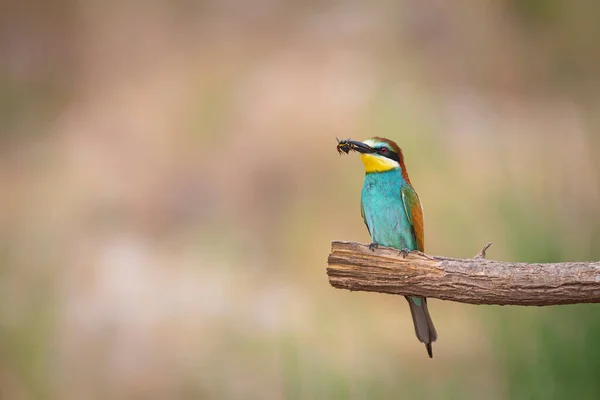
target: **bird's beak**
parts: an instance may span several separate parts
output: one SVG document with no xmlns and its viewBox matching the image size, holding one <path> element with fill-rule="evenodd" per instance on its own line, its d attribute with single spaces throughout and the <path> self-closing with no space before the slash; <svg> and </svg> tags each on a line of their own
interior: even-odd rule
<svg viewBox="0 0 600 400">
<path fill-rule="evenodd" d="M 348 139 L 347 143 L 350 144 L 352 149 L 360 153 L 367 154 L 373 153 L 377 151 L 376 150 L 364 143 L 359 141 L 349 140 Z"/>
</svg>

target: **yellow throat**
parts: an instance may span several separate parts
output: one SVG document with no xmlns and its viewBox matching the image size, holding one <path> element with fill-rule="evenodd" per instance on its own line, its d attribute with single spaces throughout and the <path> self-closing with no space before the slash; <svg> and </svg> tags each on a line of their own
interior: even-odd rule
<svg viewBox="0 0 600 400">
<path fill-rule="evenodd" d="M 385 172 L 393 169 L 400 168 L 399 164 L 395 161 L 385 157 L 379 155 L 373 154 L 361 154 L 360 157 L 364 165 L 366 173 L 379 172 Z"/>
</svg>

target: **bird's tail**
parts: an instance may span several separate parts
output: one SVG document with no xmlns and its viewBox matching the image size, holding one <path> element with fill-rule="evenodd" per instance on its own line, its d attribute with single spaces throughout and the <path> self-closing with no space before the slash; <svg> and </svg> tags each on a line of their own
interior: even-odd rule
<svg viewBox="0 0 600 400">
<path fill-rule="evenodd" d="M 432 344 L 437 338 L 437 333 L 427 307 L 427 299 L 423 297 L 409 296 L 405 296 L 409 304 L 416 335 L 420 342 L 425 344 L 429 357 L 432 358 Z"/>
</svg>

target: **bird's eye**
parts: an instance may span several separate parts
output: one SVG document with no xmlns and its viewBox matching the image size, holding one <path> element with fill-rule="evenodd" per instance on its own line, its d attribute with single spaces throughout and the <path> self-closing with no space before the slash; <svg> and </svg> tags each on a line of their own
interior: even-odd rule
<svg viewBox="0 0 600 400">
<path fill-rule="evenodd" d="M 387 148 L 383 147 L 379 150 L 380 155 L 381 154 L 387 154 L 387 150 L 388 152 Z"/>
</svg>

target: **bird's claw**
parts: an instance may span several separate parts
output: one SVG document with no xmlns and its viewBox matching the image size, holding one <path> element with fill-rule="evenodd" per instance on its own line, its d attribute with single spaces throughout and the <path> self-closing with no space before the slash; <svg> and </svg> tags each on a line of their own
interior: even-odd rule
<svg viewBox="0 0 600 400">
<path fill-rule="evenodd" d="M 407 255 L 412 251 L 407 248 L 404 248 L 399 251 L 399 255 L 402 255 L 404 259 Z"/>
<path fill-rule="evenodd" d="M 369 249 L 374 252 L 376 248 L 377 249 L 378 248 L 378 244 L 373 242 L 368 245 Z"/>
</svg>

